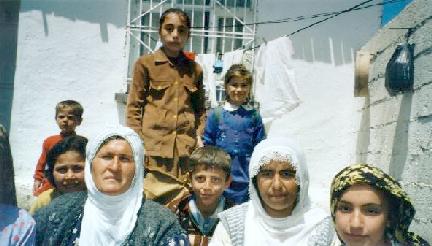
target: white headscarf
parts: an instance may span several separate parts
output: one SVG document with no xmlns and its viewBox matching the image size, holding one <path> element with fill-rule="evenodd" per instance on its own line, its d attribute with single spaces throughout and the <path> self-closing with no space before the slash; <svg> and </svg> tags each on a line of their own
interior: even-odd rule
<svg viewBox="0 0 432 246">
<path fill-rule="evenodd" d="M 311 203 L 308 194 L 309 179 L 308 175 L 308 171 L 304 154 L 293 142 L 286 138 L 268 138 L 259 143 L 255 148 L 250 161 L 249 167 L 250 181 L 249 185 L 250 199 L 245 224 L 244 245 L 307 245 L 308 239 L 314 231 L 318 224 L 328 216 L 325 212 L 317 208 L 311 208 Z M 269 216 L 266 212 L 258 195 L 258 192 L 252 180 L 258 173 L 260 169 L 263 165 L 268 164 L 271 160 L 284 161 L 289 161 L 296 170 L 296 182 L 300 186 L 300 190 L 297 196 L 297 202 L 290 216 L 283 218 L 274 218 Z"/>
<path fill-rule="evenodd" d="M 144 170 L 143 165 L 144 153 L 143 144 L 139 136 L 131 129 L 126 127 L 118 126 L 118 127 L 106 129 L 95 138 L 90 139 L 87 148 L 87 153 L 85 169 L 85 180 L 88 192 L 88 196 L 84 206 L 84 212 L 81 224 L 81 231 L 79 241 L 79 246 L 88 245 L 119 245 L 124 242 L 135 226 L 137 219 L 137 215 L 142 204 L 143 194 L 143 184 Z M 135 167 L 135 174 L 129 189 L 120 195 L 112 196 L 102 193 L 97 189 L 92 177 L 91 165 L 103 141 L 109 137 L 117 135 L 125 138 L 132 148 Z"/>
</svg>

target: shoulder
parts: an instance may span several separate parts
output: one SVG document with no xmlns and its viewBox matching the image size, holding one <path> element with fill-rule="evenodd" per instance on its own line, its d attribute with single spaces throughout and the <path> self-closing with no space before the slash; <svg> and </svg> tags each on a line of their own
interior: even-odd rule
<svg viewBox="0 0 432 246">
<path fill-rule="evenodd" d="M 330 216 L 327 216 L 319 222 L 316 225 L 309 239 L 309 242 L 313 243 L 313 245 L 321 246 L 328 245 L 332 245 L 333 242 L 334 244 L 335 230 L 333 224 L 333 222 Z"/>
<path fill-rule="evenodd" d="M 12 224 L 14 224 L 18 225 L 22 223 L 23 224 L 27 224 L 34 225 L 35 223 L 34 219 L 33 218 L 28 212 L 23 209 L 10 205 L 0 204 L 0 217 L 6 221 L 13 221 Z M 0 220 L 0 226 L 2 223 L 1 222 Z"/>
<path fill-rule="evenodd" d="M 237 205 L 222 212 L 218 214 L 218 216 L 223 225 L 229 227 L 239 224 L 243 223 L 245 216 L 247 210 L 249 205 L 249 201 L 240 205 Z"/>
<path fill-rule="evenodd" d="M 61 140 L 62 138 L 62 136 L 60 135 L 53 135 L 48 137 L 44 140 L 44 144 L 54 144 Z"/>
<path fill-rule="evenodd" d="M 140 212 L 138 219 L 141 221 L 142 220 L 147 222 L 148 223 L 152 223 L 155 225 L 159 224 L 160 225 L 166 223 L 172 223 L 177 220 L 176 216 L 167 208 L 153 201 L 149 200 L 144 200 L 144 201 L 141 207 Z"/>
<path fill-rule="evenodd" d="M 145 242 L 152 241 L 156 245 L 182 245 L 177 243 L 178 242 L 185 243 L 187 240 L 187 236 L 181 227 L 175 215 L 170 210 L 155 202 L 144 199 L 138 217 L 135 227 L 128 240 L 128 245 L 145 245 Z M 173 242 L 175 244 L 169 244 Z"/>
<path fill-rule="evenodd" d="M 87 192 L 71 192 L 60 196 L 55 199 L 53 199 L 51 203 L 47 206 L 35 212 L 35 219 L 38 223 L 43 222 L 47 219 L 47 216 L 54 216 L 51 218 L 57 217 L 60 219 L 73 212 L 78 210 L 79 211 L 83 209 L 84 204 L 87 197 Z"/>
<path fill-rule="evenodd" d="M 37 196 L 36 200 L 33 203 L 29 211 L 32 215 L 33 214 L 38 210 L 46 206 L 55 198 L 57 193 L 53 191 L 55 190 L 53 189 L 48 189 Z"/>
</svg>

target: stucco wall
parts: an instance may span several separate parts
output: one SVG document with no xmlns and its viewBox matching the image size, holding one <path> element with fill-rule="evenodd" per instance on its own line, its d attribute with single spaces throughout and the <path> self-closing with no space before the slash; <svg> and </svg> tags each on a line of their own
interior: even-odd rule
<svg viewBox="0 0 432 246">
<path fill-rule="evenodd" d="M 432 207 L 430 206 L 432 199 L 432 102 L 431 98 L 432 90 L 432 41 L 431 37 L 432 29 L 432 2 L 428 0 L 415 0 L 398 16 L 375 35 L 362 49 L 368 51 L 373 54 L 369 75 L 369 96 L 363 109 L 362 120 L 362 129 L 359 133 L 357 151 L 357 159 L 379 166 L 400 181 L 411 197 L 417 210 L 417 214 L 411 228 L 432 242 Z M 406 30 L 388 29 L 415 27 L 413 34 L 409 38 L 409 43 L 415 43 L 414 91 L 391 96 L 385 88 L 384 84 L 385 80 L 384 76 L 387 63 L 396 48 L 396 44 L 402 40 Z"/>
<path fill-rule="evenodd" d="M 59 132 L 54 119 L 56 103 L 62 100 L 74 99 L 80 102 L 84 108 L 83 122 L 76 132 L 85 136 L 101 127 L 123 121 L 123 114 L 114 99 L 114 93 L 125 89 L 126 71 L 125 28 L 127 17 L 127 0 L 88 1 L 84 0 L 61 1 L 29 0 L 22 0 L 19 12 L 18 49 L 12 104 L 10 139 L 14 159 L 18 196 L 30 196 L 29 191 L 36 162 L 40 154 L 43 140 L 48 136 Z"/>
</svg>

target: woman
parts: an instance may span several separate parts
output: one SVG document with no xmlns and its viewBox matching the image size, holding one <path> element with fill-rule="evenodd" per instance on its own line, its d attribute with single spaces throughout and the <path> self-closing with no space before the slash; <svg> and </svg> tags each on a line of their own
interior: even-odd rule
<svg viewBox="0 0 432 246">
<path fill-rule="evenodd" d="M 0 245 L 6 245 L 10 246 L 21 245 L 30 246 L 35 244 L 35 221 L 25 210 L 16 207 L 17 202 L 14 179 L 14 172 L 11 151 L 9 143 L 9 139 L 5 128 L 0 123 L 0 188 Z"/>
<path fill-rule="evenodd" d="M 143 162 L 144 154 L 143 145 L 139 137 L 132 129 L 124 127 L 106 130 L 105 132 L 90 141 L 87 147 L 87 158 L 85 168 L 85 180 L 88 192 L 77 192 L 69 193 L 57 198 L 47 207 L 38 211 L 35 215 L 37 223 L 37 245 L 72 245 L 77 243 L 81 245 L 166 245 L 170 243 L 187 243 L 187 237 L 179 225 L 175 216 L 167 209 L 143 198 Z"/>
<path fill-rule="evenodd" d="M 303 153 L 295 147 L 293 143 L 287 139 L 281 138 L 269 138 L 259 143 L 255 148 L 252 155 L 249 168 L 250 177 L 249 182 L 250 201 L 219 214 L 220 222 L 216 229 L 210 245 L 310 245 L 329 245 L 334 235 L 330 217 L 320 209 L 312 207 L 308 194 L 308 172 Z"/>
<path fill-rule="evenodd" d="M 398 182 L 378 168 L 370 166 L 366 164 L 357 164 L 345 168 L 336 175 L 332 183 L 331 190 L 331 212 L 338 237 L 341 241 L 335 239 L 333 245 L 362 245 L 375 246 L 430 245 L 420 237 L 408 231 L 409 226 L 415 214 L 415 210 L 409 198 Z"/>
<path fill-rule="evenodd" d="M 46 206 L 55 198 L 66 193 L 86 190 L 84 179 L 85 151 L 87 142 L 87 138 L 77 135 L 73 135 L 65 138 L 58 143 L 54 145 L 47 155 L 46 168 L 45 174 L 46 178 L 54 188 L 49 189 L 39 194 L 29 210 L 30 214 L 34 214 L 38 210 Z"/>
</svg>

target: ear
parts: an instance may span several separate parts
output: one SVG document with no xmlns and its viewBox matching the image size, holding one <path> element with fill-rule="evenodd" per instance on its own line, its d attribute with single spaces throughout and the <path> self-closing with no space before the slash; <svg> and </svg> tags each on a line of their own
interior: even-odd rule
<svg viewBox="0 0 432 246">
<path fill-rule="evenodd" d="M 229 175 L 225 182 L 225 189 L 226 189 L 230 186 L 232 179 L 231 175 Z"/>
<path fill-rule="evenodd" d="M 79 118 L 78 121 L 77 126 L 81 125 L 81 124 L 83 120 L 83 118 Z"/>
</svg>

